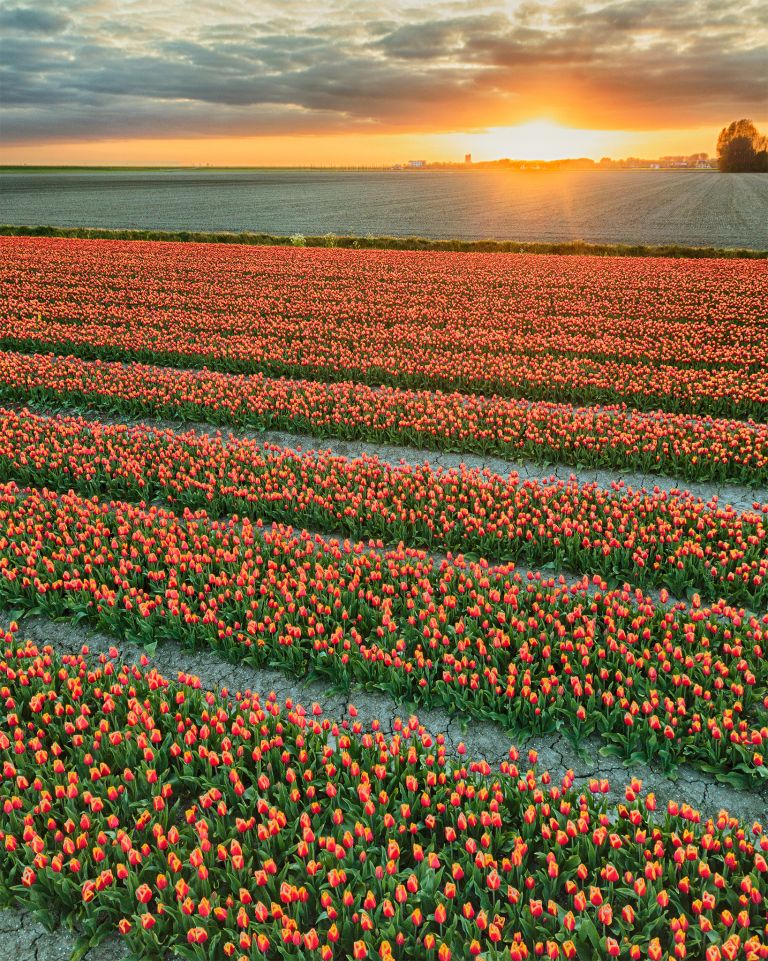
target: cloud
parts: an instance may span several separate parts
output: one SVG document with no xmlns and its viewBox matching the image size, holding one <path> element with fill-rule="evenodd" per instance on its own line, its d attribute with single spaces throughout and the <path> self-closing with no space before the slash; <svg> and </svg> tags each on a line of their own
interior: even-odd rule
<svg viewBox="0 0 768 961">
<path fill-rule="evenodd" d="M 523 0 L 515 6 L 488 1 L 468 16 L 464 4 L 428 0 L 415 6 L 395 1 L 372 18 L 353 0 L 320 0 L 311 6 L 297 0 L 265 0 L 255 6 L 245 0 L 211 0 L 195 5 L 172 0 L 162 7 L 150 0 L 54 0 L 45 9 L 14 7 L 0 12 L 0 24 L 6 31 L 0 81 L 3 92 L 0 126 L 5 144 L 108 139 L 349 132 L 435 132 L 509 125 L 544 115 L 578 126 L 644 129 L 724 123 L 735 116 L 764 113 L 768 100 L 768 13 L 764 3 L 729 0 L 636 0 L 578 3 L 573 0 Z"/>
<path fill-rule="evenodd" d="M 69 22 L 68 17 L 63 14 L 33 8 L 21 7 L 13 7 L 0 10 L 0 29 L 20 32 L 33 35 L 58 33 L 66 29 Z"/>
</svg>

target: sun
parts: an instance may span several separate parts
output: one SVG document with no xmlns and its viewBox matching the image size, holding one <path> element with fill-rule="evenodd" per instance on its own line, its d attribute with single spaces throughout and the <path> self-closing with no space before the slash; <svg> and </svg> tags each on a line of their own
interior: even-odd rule
<svg viewBox="0 0 768 961">
<path fill-rule="evenodd" d="M 592 130 L 567 127 L 546 119 L 539 119 L 516 126 L 489 128 L 486 132 L 471 136 L 473 153 L 479 158 L 492 159 L 503 157 L 526 160 L 552 160 L 564 158 L 585 157 L 599 158 L 617 140 L 615 131 Z"/>
</svg>

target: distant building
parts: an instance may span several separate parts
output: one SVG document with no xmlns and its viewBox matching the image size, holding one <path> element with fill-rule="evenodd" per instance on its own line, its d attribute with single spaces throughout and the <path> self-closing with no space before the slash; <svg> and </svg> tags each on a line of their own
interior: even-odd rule
<svg viewBox="0 0 768 961">
<path fill-rule="evenodd" d="M 467 166 L 472 164 L 472 157 L 471 153 L 466 153 L 464 158 L 464 162 Z"/>
<path fill-rule="evenodd" d="M 407 163 L 407 167 L 411 169 L 418 169 L 423 168 L 427 165 L 425 160 L 409 160 Z"/>
<path fill-rule="evenodd" d="M 699 159 L 695 165 L 697 169 L 712 169 L 709 161 L 704 159 Z"/>
</svg>

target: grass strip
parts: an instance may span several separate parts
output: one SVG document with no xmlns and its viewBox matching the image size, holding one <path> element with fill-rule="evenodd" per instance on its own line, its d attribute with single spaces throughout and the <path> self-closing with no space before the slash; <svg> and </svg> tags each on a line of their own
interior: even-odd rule
<svg viewBox="0 0 768 961">
<path fill-rule="evenodd" d="M 80 239 L 153 240 L 176 242 L 217 243 L 274 246 L 298 245 L 313 247 L 333 247 L 361 249 L 434 250 L 466 252 L 612 256 L 631 257 L 664 257 L 718 259 L 768 259 L 768 249 L 702 247 L 673 244 L 662 245 L 600 244 L 576 240 L 560 242 L 528 242 L 509 240 L 484 240 L 436 239 L 417 237 L 330 235 L 302 235 L 299 241 L 295 235 L 278 235 L 248 232 L 218 232 L 111 229 L 88 227 L 61 227 L 46 225 L 0 225 L 0 236 L 62 237 Z"/>
</svg>

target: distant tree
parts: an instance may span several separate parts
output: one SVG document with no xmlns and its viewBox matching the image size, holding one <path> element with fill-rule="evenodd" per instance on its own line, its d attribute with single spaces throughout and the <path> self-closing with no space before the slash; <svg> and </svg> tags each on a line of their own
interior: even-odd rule
<svg viewBox="0 0 768 961">
<path fill-rule="evenodd" d="M 750 119 L 740 119 L 732 123 L 721 131 L 717 144 L 718 165 L 721 172 L 755 172 L 768 171 L 768 138 L 761 135 Z"/>
<path fill-rule="evenodd" d="M 719 154 L 718 163 L 721 172 L 757 172 L 763 169 L 762 162 L 764 151 L 756 151 L 752 140 L 745 136 L 738 136 L 725 143 Z"/>
</svg>

